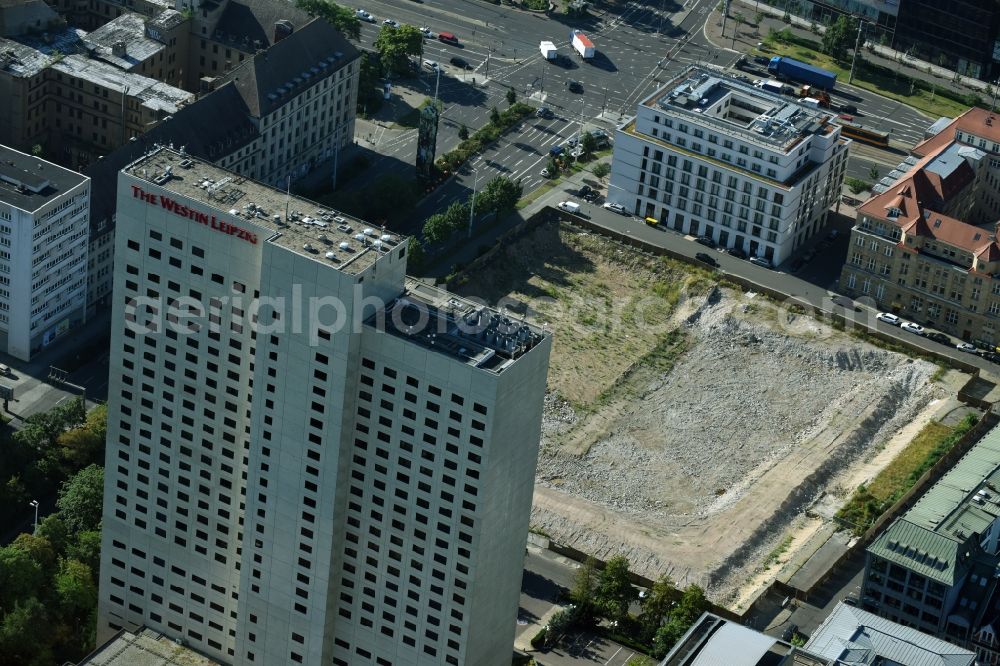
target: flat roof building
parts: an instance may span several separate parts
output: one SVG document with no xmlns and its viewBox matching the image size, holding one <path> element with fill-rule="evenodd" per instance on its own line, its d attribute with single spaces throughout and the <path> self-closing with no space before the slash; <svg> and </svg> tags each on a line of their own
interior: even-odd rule
<svg viewBox="0 0 1000 666">
<path fill-rule="evenodd" d="M 638 105 L 636 116 L 617 129 L 608 199 L 622 204 L 636 216 L 651 218 L 664 227 L 695 236 L 708 236 L 725 248 L 737 248 L 779 264 L 824 227 L 828 208 L 839 198 L 850 140 L 842 138 L 830 112 L 812 108 L 707 68 L 692 66 Z"/>
<path fill-rule="evenodd" d="M 109 420 L 98 630 L 99 641 L 119 630 L 147 625 L 224 664 L 400 665 L 509 664 L 533 487 L 551 335 L 490 308 L 405 278 L 407 239 L 162 146 L 123 169 L 118 190 Z"/>
<path fill-rule="evenodd" d="M 141 628 L 135 632 L 122 630 L 77 664 L 77 666 L 220 666 L 219 662 L 212 660 L 197 653 L 183 645 L 156 632 L 145 628 Z"/>
<path fill-rule="evenodd" d="M 33 354 L 85 321 L 86 297 L 86 274 L 89 228 L 90 181 L 87 177 L 41 159 L 0 145 L 0 350 L 22 360 L 28 361 Z"/>
</svg>

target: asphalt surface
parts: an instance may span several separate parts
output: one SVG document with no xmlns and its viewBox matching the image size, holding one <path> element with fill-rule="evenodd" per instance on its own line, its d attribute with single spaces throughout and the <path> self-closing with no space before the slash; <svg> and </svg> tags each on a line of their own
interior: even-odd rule
<svg viewBox="0 0 1000 666">
<path fill-rule="evenodd" d="M 506 108 L 506 92 L 512 88 L 519 98 L 553 110 L 553 120 L 534 118 L 521 124 L 418 205 L 403 233 L 418 233 L 425 219 L 455 200 L 468 197 L 475 188 L 498 174 L 522 180 L 526 193 L 545 182 L 541 174 L 551 149 L 592 128 L 604 128 L 612 135 L 616 123 L 632 114 L 637 103 L 678 72 L 697 62 L 729 67 L 756 42 L 745 34 L 735 41 L 721 36 L 718 21 L 709 21 L 714 3 L 709 0 L 689 0 L 683 5 L 667 1 L 646 3 L 628 2 L 618 14 L 598 14 L 579 19 L 523 11 L 476 0 L 443 0 L 434 4 L 409 0 L 366 0 L 361 8 L 375 16 L 375 23 L 362 23 L 361 45 L 370 49 L 384 18 L 457 35 L 460 45 L 445 44 L 434 38 L 425 39 L 422 59 L 440 64 L 440 73 L 422 64 L 416 77 L 391 83 L 430 97 L 438 96 L 445 106 L 438 134 L 438 155 L 457 146 L 460 126 L 475 129 L 487 123 L 491 107 Z M 854 142 L 846 175 L 871 182 L 883 176 L 902 160 L 934 120 L 905 105 L 840 82 L 832 95 L 834 105 L 851 104 L 859 107 L 855 119 L 866 126 L 890 132 L 892 148 L 886 151 Z M 379 161 L 377 173 L 412 170 L 417 130 L 405 131 L 389 141 L 380 141 L 378 128 L 369 148 L 388 159 Z M 594 42 L 598 55 L 591 61 L 581 61 L 568 44 L 571 29 L 582 29 Z M 554 41 L 561 56 L 558 64 L 544 60 L 539 51 L 539 41 Z M 454 56 L 465 60 L 471 69 L 467 72 L 449 63 Z M 583 92 L 570 92 L 570 81 L 580 82 Z"/>
</svg>

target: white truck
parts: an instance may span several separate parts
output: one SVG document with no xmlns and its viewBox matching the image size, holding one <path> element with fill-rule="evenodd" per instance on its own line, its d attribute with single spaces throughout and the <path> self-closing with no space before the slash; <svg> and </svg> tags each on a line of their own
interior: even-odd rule
<svg viewBox="0 0 1000 666">
<path fill-rule="evenodd" d="M 580 210 L 580 204 L 576 202 L 568 201 L 558 203 L 557 207 L 569 213 L 574 214 L 578 214 Z"/>
<path fill-rule="evenodd" d="M 540 41 L 540 51 L 543 58 L 550 61 L 556 59 L 558 56 L 557 48 L 553 42 L 549 41 Z"/>
<path fill-rule="evenodd" d="M 570 34 L 570 39 L 572 47 L 580 56 L 583 60 L 588 60 L 594 57 L 596 50 L 592 41 L 580 30 L 573 30 Z"/>
<path fill-rule="evenodd" d="M 759 88 L 768 92 L 780 94 L 784 91 L 784 86 L 781 82 L 771 79 L 773 80 L 761 80 L 755 85 Z"/>
<path fill-rule="evenodd" d="M 821 106 L 821 101 L 816 98 L 807 97 L 800 100 L 800 102 L 802 105 L 817 109 Z"/>
</svg>

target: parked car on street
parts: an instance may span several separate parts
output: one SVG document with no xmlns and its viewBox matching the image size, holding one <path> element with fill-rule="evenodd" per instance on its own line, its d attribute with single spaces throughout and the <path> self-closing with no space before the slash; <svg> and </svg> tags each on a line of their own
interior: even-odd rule
<svg viewBox="0 0 1000 666">
<path fill-rule="evenodd" d="M 973 344 L 965 342 L 956 344 L 956 348 L 960 351 L 971 353 L 976 353 L 977 349 Z"/>
<path fill-rule="evenodd" d="M 696 259 L 710 266 L 717 267 L 718 263 L 713 257 L 706 253 L 702 252 L 698 252 L 695 256 Z"/>
<path fill-rule="evenodd" d="M 901 323 L 901 319 L 896 315 L 891 313 L 881 312 L 876 315 L 877 320 L 896 326 L 899 326 Z"/>
<path fill-rule="evenodd" d="M 589 186 L 584 184 L 579 190 L 578 195 L 586 201 L 590 202 L 597 198 L 598 193 Z"/>
<path fill-rule="evenodd" d="M 549 153 L 552 157 L 557 157 L 561 155 L 565 152 L 565 148 L 561 145 L 555 145 L 550 148 Z"/>
<path fill-rule="evenodd" d="M 916 323 L 910 322 L 903 322 L 899 325 L 901 329 L 914 334 L 922 336 L 924 335 L 924 328 Z"/>
<path fill-rule="evenodd" d="M 771 261 L 764 257 L 758 257 L 756 256 L 749 259 L 750 263 L 766 268 L 771 269 L 773 268 Z"/>
<path fill-rule="evenodd" d="M 603 204 L 603 208 L 611 211 L 621 215 L 628 215 L 627 211 L 623 205 L 615 202 L 607 202 Z"/>
<path fill-rule="evenodd" d="M 716 243 L 711 237 L 707 236 L 700 236 L 695 239 L 695 242 L 702 245 L 713 249 L 717 247 Z"/>
<path fill-rule="evenodd" d="M 436 70 L 440 69 L 440 65 L 436 61 L 428 60 L 424 60 L 423 63 L 424 66 L 432 70 Z"/>
<path fill-rule="evenodd" d="M 925 333 L 925 336 L 927 339 L 941 344 L 949 345 L 953 344 L 951 338 L 944 334 L 934 331 Z"/>
<path fill-rule="evenodd" d="M 747 259 L 748 256 L 746 252 L 740 248 L 736 247 L 728 248 L 726 252 L 730 255 L 740 259 Z"/>
</svg>

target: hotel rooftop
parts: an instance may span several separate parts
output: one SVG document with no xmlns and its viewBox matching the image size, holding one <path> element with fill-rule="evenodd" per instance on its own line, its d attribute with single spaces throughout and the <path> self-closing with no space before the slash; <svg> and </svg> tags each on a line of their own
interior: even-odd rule
<svg viewBox="0 0 1000 666">
<path fill-rule="evenodd" d="M 323 208 L 318 204 L 251 180 L 186 154 L 183 147 L 176 149 L 161 146 L 124 168 L 124 172 L 163 189 L 194 200 L 224 216 L 245 221 L 272 233 L 262 241 L 275 244 L 328 265 L 349 274 L 357 274 L 374 264 L 381 255 L 405 241 L 405 237 L 376 228 L 340 212 Z"/>
<path fill-rule="evenodd" d="M 712 128 L 723 134 L 731 134 L 741 139 L 786 152 L 808 135 L 832 133 L 836 128 L 830 123 L 833 117 L 830 111 L 808 107 L 789 98 L 759 89 L 750 84 L 701 67 L 692 67 L 673 79 L 643 102 L 642 106 L 666 112 L 674 117 L 689 118 L 692 123 Z"/>
</svg>

